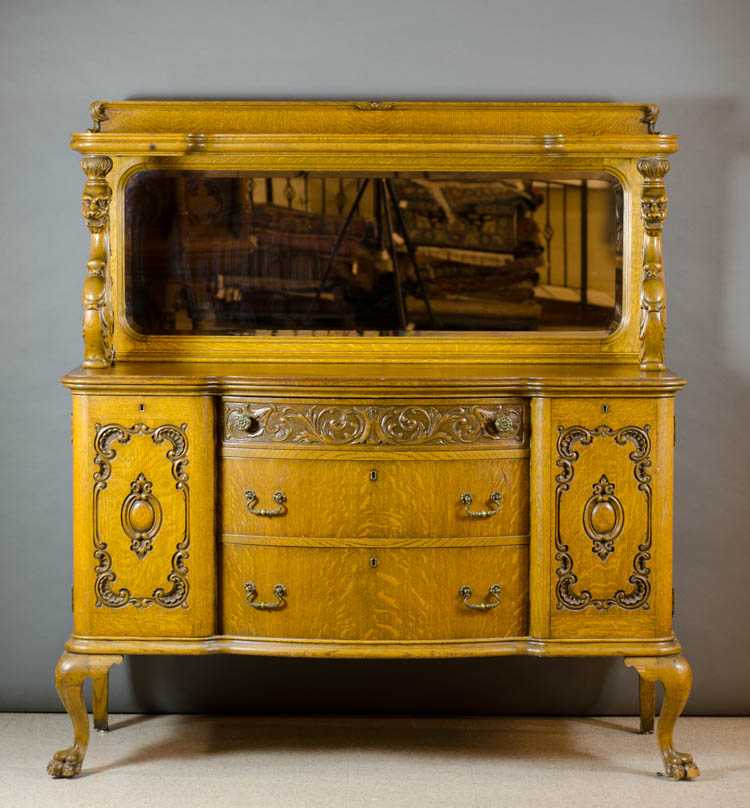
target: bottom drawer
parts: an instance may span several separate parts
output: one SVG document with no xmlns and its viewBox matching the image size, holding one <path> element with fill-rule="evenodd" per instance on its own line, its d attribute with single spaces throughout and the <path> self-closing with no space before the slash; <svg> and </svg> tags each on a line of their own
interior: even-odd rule
<svg viewBox="0 0 750 808">
<path fill-rule="evenodd" d="M 222 616 L 224 634 L 245 637 L 386 641 L 412 641 L 514 637 L 527 635 L 528 607 L 528 545 L 457 548 L 370 549 L 275 547 L 224 543 L 222 559 Z M 498 596 L 491 591 L 493 584 L 502 587 Z"/>
</svg>

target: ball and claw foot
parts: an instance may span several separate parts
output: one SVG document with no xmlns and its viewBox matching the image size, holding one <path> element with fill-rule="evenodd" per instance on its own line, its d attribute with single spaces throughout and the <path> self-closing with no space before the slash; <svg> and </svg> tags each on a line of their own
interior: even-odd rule
<svg viewBox="0 0 750 808">
<path fill-rule="evenodd" d="M 92 679 L 93 709 L 96 728 L 105 728 L 107 724 L 107 696 L 108 692 L 107 675 L 112 665 L 122 663 L 122 655 L 90 655 L 65 652 L 59 659 L 55 671 L 55 681 L 59 695 L 73 726 L 74 744 L 55 753 L 48 765 L 47 771 L 50 776 L 57 779 L 74 777 L 80 774 L 88 746 L 90 734 L 89 719 L 84 694 L 84 683 L 86 679 Z"/>
<path fill-rule="evenodd" d="M 700 776 L 700 771 L 690 754 L 671 751 L 664 755 L 665 772 L 665 776 L 673 780 L 693 780 Z"/>
<path fill-rule="evenodd" d="M 71 778 L 77 776 L 81 771 L 83 760 L 83 755 L 75 745 L 59 751 L 54 754 L 47 767 L 47 773 L 54 778 Z"/>
<path fill-rule="evenodd" d="M 664 776 L 675 781 L 692 780 L 700 776 L 700 771 L 690 754 L 676 751 L 673 745 L 673 735 L 675 724 L 686 704 L 692 684 L 692 673 L 689 663 L 682 655 L 660 657 L 633 657 L 624 659 L 626 666 L 636 669 L 641 679 L 641 731 L 648 731 L 651 727 L 653 719 L 654 695 L 654 687 L 657 682 L 662 684 L 664 691 L 662 709 L 656 729 L 657 740 L 664 764 Z"/>
</svg>

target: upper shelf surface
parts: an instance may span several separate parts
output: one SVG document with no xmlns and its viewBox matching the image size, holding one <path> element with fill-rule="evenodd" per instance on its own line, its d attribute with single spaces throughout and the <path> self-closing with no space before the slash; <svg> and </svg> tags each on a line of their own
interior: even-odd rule
<svg viewBox="0 0 750 808">
<path fill-rule="evenodd" d="M 114 152 L 119 145 L 122 154 L 143 151 L 178 154 L 187 151 L 240 151 L 261 139 L 335 137 L 339 140 L 378 137 L 451 139 L 478 138 L 475 149 L 487 145 L 486 140 L 513 141 L 529 150 L 566 150 L 673 152 L 678 148 L 675 136 L 656 133 L 658 106 L 650 104 L 514 102 L 345 101 L 94 101 L 90 109 L 92 124 L 88 131 L 72 135 L 71 147 L 84 152 Z"/>
</svg>

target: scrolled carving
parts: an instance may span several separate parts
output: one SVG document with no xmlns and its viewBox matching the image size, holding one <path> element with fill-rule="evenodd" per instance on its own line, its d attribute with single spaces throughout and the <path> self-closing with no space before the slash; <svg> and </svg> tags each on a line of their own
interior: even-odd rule
<svg viewBox="0 0 750 808">
<path fill-rule="evenodd" d="M 638 160 L 637 167 L 644 180 L 641 199 L 641 212 L 644 230 L 643 249 L 643 276 L 641 294 L 641 319 L 640 330 L 641 352 L 641 368 L 645 370 L 660 370 L 664 368 L 664 344 L 666 328 L 666 291 L 663 274 L 662 239 L 663 228 L 668 212 L 668 200 L 665 189 L 664 177 L 670 169 L 669 161 L 663 157 L 651 157 Z"/>
<path fill-rule="evenodd" d="M 168 424 L 152 429 L 142 422 L 127 428 L 119 424 L 95 425 L 95 465 L 93 495 L 93 528 L 94 544 L 96 605 L 117 608 L 132 606 L 140 608 L 156 605 L 166 608 L 186 607 L 189 588 L 187 567 L 185 563 L 189 556 L 190 539 L 188 475 L 186 471 L 188 446 L 185 423 L 178 426 Z M 115 444 L 127 445 L 136 436 L 150 437 L 155 444 L 167 442 L 171 445 L 165 456 L 170 462 L 176 489 L 183 494 L 184 514 L 184 532 L 171 558 L 171 567 L 166 579 L 171 588 L 158 587 L 148 596 L 133 595 L 125 586 L 114 590 L 113 585 L 117 580 L 107 542 L 100 536 L 98 512 L 100 495 L 107 487 L 112 471 L 112 463 L 116 456 Z M 151 484 L 142 473 L 131 485 L 131 494 L 125 500 L 121 509 L 121 523 L 126 533 L 131 539 L 131 548 L 142 559 L 153 547 L 151 541 L 161 525 L 161 506 L 152 494 Z M 133 510 L 136 502 L 147 502 L 154 512 L 152 524 L 147 525 L 149 514 L 134 518 Z"/>
<path fill-rule="evenodd" d="M 81 166 L 86 176 L 81 202 L 81 212 L 90 234 L 89 256 L 83 290 L 83 313 L 84 367 L 104 367 L 110 365 L 114 359 L 112 340 L 113 320 L 109 305 L 108 258 L 108 245 L 107 236 L 112 190 L 105 177 L 113 167 L 112 159 L 105 156 L 86 156 L 81 159 Z"/>
<path fill-rule="evenodd" d="M 105 102 L 101 101 L 93 101 L 89 107 L 89 114 L 92 121 L 92 125 L 88 131 L 92 133 L 97 133 L 101 131 L 101 123 L 108 119 L 105 107 Z"/>
<path fill-rule="evenodd" d="M 426 406 L 266 404 L 240 403 L 225 403 L 224 422 L 224 436 L 227 441 L 270 443 L 354 445 L 431 445 L 509 442 L 517 446 L 525 441 L 526 418 L 523 404 L 472 405 L 451 407 Z"/>
<path fill-rule="evenodd" d="M 394 103 L 381 101 L 370 100 L 365 102 L 357 102 L 353 104 L 353 108 L 357 111 L 389 111 L 395 108 Z"/>
<path fill-rule="evenodd" d="M 649 475 L 651 442 L 648 426 L 628 426 L 616 430 L 604 424 L 591 429 L 576 425 L 569 427 L 560 426 L 557 443 L 557 462 L 560 472 L 556 477 L 555 520 L 555 558 L 558 563 L 556 588 L 557 608 L 578 611 L 590 606 L 603 610 L 616 606 L 629 610 L 641 608 L 648 609 L 651 589 L 649 561 L 652 544 L 652 494 Z M 594 598 L 589 590 L 575 591 L 578 580 L 569 546 L 562 538 L 560 513 L 562 497 L 570 490 L 575 471 L 575 463 L 581 455 L 575 446 L 587 446 L 600 437 L 611 438 L 621 447 L 631 443 L 635 446 L 628 456 L 633 464 L 633 473 L 639 489 L 644 495 L 646 504 L 646 533 L 633 559 L 632 572 L 628 579 L 632 588 L 628 591 L 620 588 L 607 598 Z M 613 541 L 621 531 L 625 516 L 620 502 L 614 495 L 614 486 L 603 476 L 594 487 L 594 495 L 586 504 L 584 511 L 584 529 L 593 541 Z M 603 532 L 591 524 L 593 539 L 586 526 L 586 513 L 597 496 L 610 504 L 614 513 L 612 528 Z M 604 543 L 599 550 L 608 556 L 611 551 Z M 602 485 L 601 492 L 596 492 L 597 485 Z M 595 544 L 593 549 L 600 557 Z"/>
<path fill-rule="evenodd" d="M 660 112 L 659 106 L 654 104 L 650 104 L 643 107 L 643 117 L 641 120 L 642 123 L 646 124 L 647 128 L 648 134 L 660 134 L 656 130 L 656 125 Z"/>
</svg>

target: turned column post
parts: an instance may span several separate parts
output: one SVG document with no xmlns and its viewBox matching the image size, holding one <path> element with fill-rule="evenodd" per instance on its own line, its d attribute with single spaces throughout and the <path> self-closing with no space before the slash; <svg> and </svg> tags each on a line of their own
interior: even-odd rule
<svg viewBox="0 0 750 808">
<path fill-rule="evenodd" d="M 643 178 L 641 202 L 641 213 L 644 230 L 643 247 L 643 274 L 641 291 L 640 352 L 640 365 L 643 370 L 656 371 L 664 369 L 664 346 L 666 326 L 666 291 L 663 272 L 662 237 L 664 224 L 668 210 L 668 200 L 665 188 L 664 178 L 670 167 L 669 161 L 662 157 L 651 157 L 638 160 L 637 167 Z"/>
<path fill-rule="evenodd" d="M 113 165 L 112 160 L 105 156 L 86 156 L 81 159 L 81 167 L 86 175 L 81 204 L 81 212 L 90 234 L 89 257 L 87 263 L 87 274 L 84 282 L 82 299 L 83 309 L 84 367 L 106 367 L 113 363 L 114 357 L 112 342 L 112 321 L 108 300 L 108 239 L 109 207 L 113 191 L 105 179 Z"/>
</svg>

